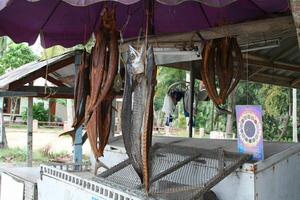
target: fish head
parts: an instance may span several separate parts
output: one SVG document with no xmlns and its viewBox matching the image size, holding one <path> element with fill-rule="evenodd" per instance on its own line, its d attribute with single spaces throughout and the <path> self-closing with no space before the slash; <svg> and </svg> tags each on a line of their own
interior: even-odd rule
<svg viewBox="0 0 300 200">
<path fill-rule="evenodd" d="M 144 45 L 138 50 L 133 47 L 130 45 L 129 44 L 128 57 L 128 63 L 130 72 L 134 75 L 140 74 L 144 73 L 145 69 L 145 49 Z"/>
</svg>

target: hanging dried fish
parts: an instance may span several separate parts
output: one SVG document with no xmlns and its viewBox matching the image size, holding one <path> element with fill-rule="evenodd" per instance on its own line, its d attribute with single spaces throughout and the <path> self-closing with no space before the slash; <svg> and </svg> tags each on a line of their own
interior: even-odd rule
<svg viewBox="0 0 300 200">
<path fill-rule="evenodd" d="M 224 104 L 228 96 L 237 85 L 241 77 L 243 68 L 243 61 L 241 51 L 238 45 L 236 38 L 228 37 L 217 39 L 208 41 L 205 45 L 202 54 L 203 62 L 200 68 L 201 76 L 207 90 L 208 94 L 210 98 L 214 103 L 218 109 L 224 112 L 230 113 L 230 112 L 219 107 Z"/>
<path fill-rule="evenodd" d="M 80 66 L 77 74 L 74 89 L 74 99 L 75 115 L 72 126 L 76 129 L 80 126 L 81 126 L 84 120 L 85 110 L 86 100 L 89 93 L 89 57 L 87 53 L 83 51 L 82 59 L 81 57 L 82 62 Z"/>
<path fill-rule="evenodd" d="M 153 120 L 153 103 L 154 89 L 156 82 L 156 67 L 154 63 L 153 48 L 148 48 L 147 55 L 143 46 L 139 51 L 130 46 L 129 45 L 128 60 L 125 73 L 125 82 L 122 108 L 121 121 L 122 133 L 126 151 L 136 172 L 145 186 L 147 192 L 149 188 L 149 151 L 151 144 Z M 146 66 L 144 61 L 147 56 Z"/>
<path fill-rule="evenodd" d="M 68 135 L 72 137 L 72 141 L 74 142 L 76 129 L 82 125 L 84 121 L 86 103 L 87 97 L 89 94 L 89 73 L 90 59 L 89 55 L 85 52 L 83 52 L 81 59 L 81 63 L 79 66 L 79 68 L 75 77 L 74 92 L 74 107 L 75 113 L 72 126 L 74 129 L 70 130 L 59 135 L 61 136 L 66 135 Z"/>
<path fill-rule="evenodd" d="M 118 58 L 119 54 L 118 47 L 118 37 L 119 33 L 116 29 L 115 9 L 109 10 L 105 7 L 101 20 L 102 27 L 96 34 L 96 43 L 92 51 L 92 65 L 90 73 L 90 89 L 91 87 L 90 95 L 86 104 L 85 122 L 87 127 L 87 133 L 94 154 L 96 158 L 102 156 L 105 147 L 108 141 L 111 126 L 112 106 L 112 102 L 115 96 L 115 92 L 112 90 L 118 67 Z"/>
</svg>

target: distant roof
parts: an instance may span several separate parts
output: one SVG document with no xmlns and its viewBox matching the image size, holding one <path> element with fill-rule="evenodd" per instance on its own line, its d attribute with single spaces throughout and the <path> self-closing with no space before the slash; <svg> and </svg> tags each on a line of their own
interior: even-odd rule
<svg viewBox="0 0 300 200">
<path fill-rule="evenodd" d="M 66 53 L 65 54 L 54 57 L 47 60 L 40 61 L 36 61 L 29 63 L 26 64 L 16 69 L 7 72 L 1 76 L 0 77 L 0 90 L 6 90 L 8 89 L 10 84 L 18 80 L 20 80 L 31 75 L 33 73 L 39 70 L 43 69 L 44 71 L 47 70 L 47 66 L 48 66 L 48 70 L 53 71 L 51 69 L 54 64 L 58 63 L 63 60 L 65 60 L 69 58 L 74 57 L 75 53 L 74 51 Z M 49 76 L 58 78 L 58 76 L 63 77 L 62 75 L 67 75 L 71 74 L 74 75 L 74 67 L 70 66 L 69 70 L 69 74 L 66 74 L 66 70 L 58 70 L 57 71 L 52 73 L 51 75 L 49 72 Z M 44 77 L 42 73 L 40 77 Z M 63 72 L 60 75 L 59 71 Z"/>
</svg>

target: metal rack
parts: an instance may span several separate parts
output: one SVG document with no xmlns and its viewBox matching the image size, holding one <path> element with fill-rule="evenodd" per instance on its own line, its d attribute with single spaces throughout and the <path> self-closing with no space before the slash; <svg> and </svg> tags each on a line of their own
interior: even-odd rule
<svg viewBox="0 0 300 200">
<path fill-rule="evenodd" d="M 220 148 L 212 150 L 188 147 L 180 146 L 169 144 L 169 145 L 157 143 L 151 148 L 150 181 L 151 187 L 148 195 L 143 190 L 143 185 L 133 168 L 129 160 L 127 160 L 104 172 L 97 177 L 94 181 L 111 183 L 120 187 L 124 187 L 131 191 L 158 199 L 170 199 L 174 200 L 189 199 L 200 199 L 205 192 L 206 192 L 249 159 L 249 155 L 227 152 Z"/>
</svg>

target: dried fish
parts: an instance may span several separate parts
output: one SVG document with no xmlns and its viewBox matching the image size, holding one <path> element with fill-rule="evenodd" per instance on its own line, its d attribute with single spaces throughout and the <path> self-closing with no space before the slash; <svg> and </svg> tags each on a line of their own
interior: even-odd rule
<svg viewBox="0 0 300 200">
<path fill-rule="evenodd" d="M 153 120 L 153 103 L 154 89 L 156 81 L 156 67 L 154 63 L 153 49 L 149 48 L 146 55 L 145 49 L 143 46 L 139 51 L 130 46 L 129 45 L 128 60 L 125 73 L 125 82 L 123 99 L 121 119 L 122 133 L 126 151 L 135 170 L 144 184 L 147 192 L 149 188 L 149 151 L 151 144 Z M 146 62 L 142 61 L 147 58 Z"/>
<path fill-rule="evenodd" d="M 85 122 L 87 127 L 87 133 L 94 154 L 96 158 L 102 156 L 105 147 L 108 141 L 111 126 L 112 106 L 112 102 L 115 97 L 115 93 L 113 87 L 118 67 L 118 58 L 119 54 L 118 43 L 118 37 L 119 33 L 116 29 L 115 9 L 110 10 L 105 7 L 101 21 L 102 27 L 96 34 L 96 43 L 92 51 L 92 66 L 90 74 L 90 85 L 91 91 L 86 104 Z"/>
<path fill-rule="evenodd" d="M 236 86 L 240 80 L 243 69 L 243 61 L 241 51 L 238 45 L 236 38 L 228 37 L 223 37 L 225 38 L 216 39 L 208 41 L 205 45 L 202 54 L 203 62 L 200 68 L 201 76 L 203 81 L 205 85 L 209 96 L 219 110 L 226 113 L 231 113 L 226 110 L 221 108 L 220 105 L 224 104 L 228 96 Z M 236 64 L 236 66 L 233 65 Z"/>
</svg>

